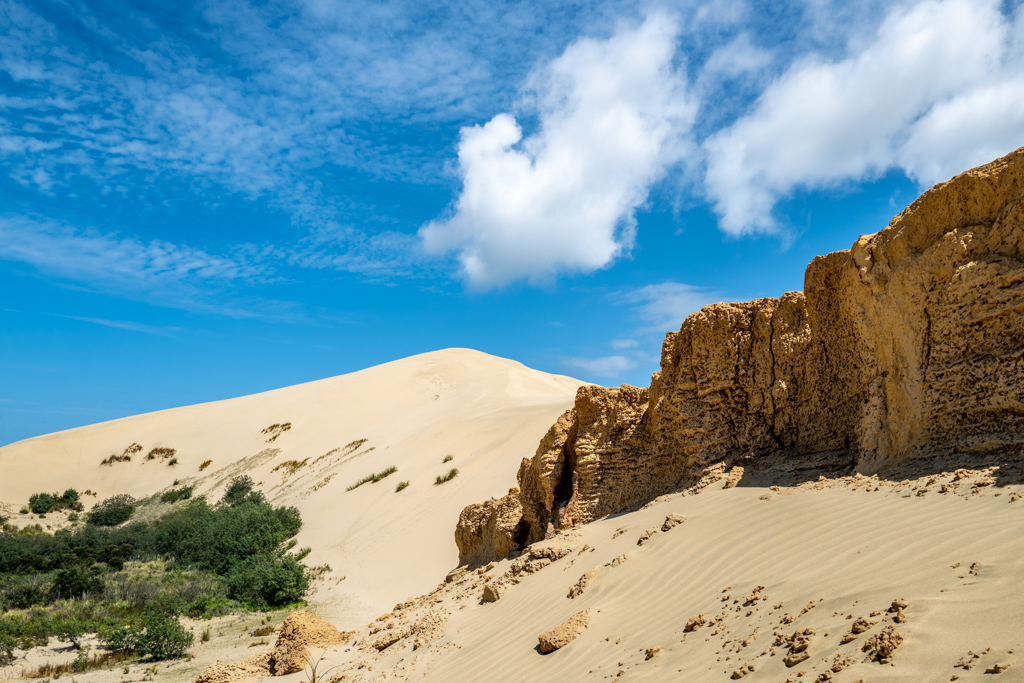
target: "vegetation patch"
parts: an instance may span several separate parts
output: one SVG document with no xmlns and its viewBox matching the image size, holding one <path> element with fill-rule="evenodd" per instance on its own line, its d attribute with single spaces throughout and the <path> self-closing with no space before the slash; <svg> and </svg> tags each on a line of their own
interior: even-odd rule
<svg viewBox="0 0 1024 683">
<path fill-rule="evenodd" d="M 117 494 L 95 505 L 87 516 L 87 524 L 95 526 L 110 527 L 119 525 L 131 518 L 137 507 L 137 501 L 131 496 L 127 494 Z"/>
<path fill-rule="evenodd" d="M 284 433 L 290 430 L 292 426 L 290 422 L 284 423 L 275 423 L 262 430 L 261 433 L 268 436 L 266 443 L 272 443 Z"/>
<path fill-rule="evenodd" d="M 201 464 L 200 465 L 198 469 L 200 472 L 204 470 L 212 464 L 212 460 L 208 459 Z"/>
<path fill-rule="evenodd" d="M 395 487 L 395 492 L 398 492 L 403 490 L 409 486 L 410 482 L 408 481 L 402 481 Z"/>
<path fill-rule="evenodd" d="M 194 488 L 193 486 L 187 486 L 175 489 L 171 489 L 162 493 L 160 497 L 160 500 L 165 503 L 172 503 L 191 498 L 193 494 Z"/>
<path fill-rule="evenodd" d="M 156 458 L 165 459 L 173 457 L 176 453 L 176 449 L 165 447 L 157 447 L 148 452 L 144 459 L 148 461 L 156 459 Z"/>
<path fill-rule="evenodd" d="M 110 466 L 119 462 L 127 462 L 131 461 L 133 455 L 141 452 L 142 446 L 137 443 L 133 443 L 125 449 L 121 455 L 113 454 L 100 462 L 101 466 Z"/>
<path fill-rule="evenodd" d="M 15 648 L 30 648 L 56 637 L 83 651 L 70 671 L 83 671 L 116 660 L 91 658 L 81 641 L 84 634 L 96 633 L 105 647 L 123 656 L 163 659 L 183 656 L 193 642 L 193 634 L 180 625 L 179 616 L 210 617 L 244 609 L 266 609 L 300 602 L 309 588 L 310 577 L 302 561 L 309 551 L 291 552 L 302 523 L 297 509 L 271 506 L 247 477 L 236 477 L 229 485 L 223 499 L 213 506 L 200 496 L 153 522 L 134 521 L 118 526 L 95 524 L 48 534 L 38 528 L 30 534 L 7 527 L 0 533 L 0 665 L 9 662 Z M 96 505 L 89 517 L 117 508 L 109 502 L 135 502 L 122 494 Z M 54 677 L 57 669 L 39 674 Z"/>
<path fill-rule="evenodd" d="M 443 458 L 442 463 L 446 463 L 452 460 L 454 456 L 452 454 L 448 454 Z"/>
<path fill-rule="evenodd" d="M 271 470 L 272 473 L 283 469 L 285 476 L 292 476 L 308 462 L 309 458 L 307 457 L 301 461 L 295 460 L 290 460 L 282 462 Z"/>
<path fill-rule="evenodd" d="M 55 511 L 67 510 L 80 511 L 84 509 L 83 505 L 80 501 L 80 497 L 77 491 L 69 488 L 62 494 L 37 493 L 30 496 L 28 508 L 32 513 L 40 515 Z"/>
<path fill-rule="evenodd" d="M 435 480 L 435 485 L 440 485 L 449 481 L 455 478 L 459 474 L 459 470 L 456 468 L 452 468 L 449 472 L 444 475 L 438 475 Z"/>
<path fill-rule="evenodd" d="M 349 491 L 353 490 L 366 483 L 375 483 L 396 472 L 398 467 L 390 466 L 378 473 L 368 475 L 345 489 Z"/>
</svg>

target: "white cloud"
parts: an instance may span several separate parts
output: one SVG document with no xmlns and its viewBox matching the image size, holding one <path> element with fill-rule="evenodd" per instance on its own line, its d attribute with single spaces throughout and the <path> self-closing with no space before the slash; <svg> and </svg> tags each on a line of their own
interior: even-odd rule
<svg viewBox="0 0 1024 683">
<path fill-rule="evenodd" d="M 563 272 L 588 272 L 604 267 L 633 246 L 634 211 L 645 202 L 650 186 L 683 157 L 696 108 L 681 72 L 673 65 L 678 27 L 664 15 L 653 15 L 636 27 L 623 27 L 608 40 L 580 39 L 533 74 L 520 106 L 539 117 L 538 131 L 524 139 L 522 128 L 513 116 L 502 112 L 484 125 L 462 128 L 459 146 L 459 172 L 464 185 L 450 217 L 427 224 L 420 232 L 426 252 L 436 254 L 457 250 L 464 276 L 472 287 L 490 288 L 523 278 L 537 284 Z"/>
<path fill-rule="evenodd" d="M 615 339 L 611 340 L 610 344 L 612 348 L 618 351 L 637 347 L 640 344 L 637 340 L 629 338 L 622 339 Z"/>
<path fill-rule="evenodd" d="M 678 330 L 685 318 L 706 305 L 721 300 L 717 294 L 704 288 L 673 282 L 666 282 L 646 286 L 618 294 L 614 297 L 618 302 L 631 304 L 635 306 L 634 316 L 644 324 L 635 333 L 645 336 L 654 335 L 663 336 L 667 331 Z"/>
<path fill-rule="evenodd" d="M 813 55 L 798 60 L 762 93 L 752 112 L 704 142 L 707 158 L 706 190 L 721 217 L 720 228 L 731 234 L 777 230 L 772 211 L 777 201 L 796 188 L 823 188 L 845 181 L 870 179 L 895 166 L 923 184 L 934 183 L 1024 144 L 1024 61 L 1021 56 L 1019 13 L 1014 38 L 1011 23 L 1000 13 L 998 0 L 928 0 L 909 7 L 890 10 L 871 42 L 847 58 L 832 62 Z"/>
<path fill-rule="evenodd" d="M 631 358 L 619 355 L 591 358 L 579 357 L 563 358 L 562 363 L 569 368 L 581 370 L 589 375 L 606 378 L 616 378 L 637 366 Z"/>
</svg>

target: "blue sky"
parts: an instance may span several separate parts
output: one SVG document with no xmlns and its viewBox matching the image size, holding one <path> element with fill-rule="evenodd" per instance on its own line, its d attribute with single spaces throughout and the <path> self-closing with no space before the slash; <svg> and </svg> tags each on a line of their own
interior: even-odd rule
<svg viewBox="0 0 1024 683">
<path fill-rule="evenodd" d="M 657 366 L 662 336 L 706 302 L 773 296 L 802 287 L 804 266 L 814 255 L 848 247 L 859 234 L 878 231 L 925 187 L 1024 145 L 1024 15 L 1019 2 L 964 0 L 749 2 L 368 2 L 211 0 L 190 6 L 134 2 L 0 2 L 0 444 L 56 430 L 158 409 L 235 396 L 330 376 L 445 346 L 470 347 L 602 384 L 646 384 Z"/>
</svg>

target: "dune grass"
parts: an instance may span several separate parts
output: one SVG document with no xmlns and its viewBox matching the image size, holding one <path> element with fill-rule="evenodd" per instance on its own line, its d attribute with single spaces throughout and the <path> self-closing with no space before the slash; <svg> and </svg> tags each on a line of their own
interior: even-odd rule
<svg viewBox="0 0 1024 683">
<path fill-rule="evenodd" d="M 459 474 L 459 470 L 457 468 L 453 468 L 446 474 L 437 476 L 435 480 L 435 485 L 440 485 L 449 481 L 455 478 Z"/>
<path fill-rule="evenodd" d="M 406 481 L 402 481 L 396 486 L 395 491 L 396 492 L 397 492 L 401 491 L 409 486 L 410 482 L 408 480 Z"/>
<path fill-rule="evenodd" d="M 380 472 L 368 475 L 359 480 L 351 486 L 347 487 L 346 491 L 351 491 L 366 483 L 375 483 L 381 480 L 397 471 L 397 466 L 390 466 Z"/>
<path fill-rule="evenodd" d="M 442 461 L 442 463 L 446 463 L 452 460 L 453 460 L 453 455 L 449 454 L 447 454 Z"/>
</svg>

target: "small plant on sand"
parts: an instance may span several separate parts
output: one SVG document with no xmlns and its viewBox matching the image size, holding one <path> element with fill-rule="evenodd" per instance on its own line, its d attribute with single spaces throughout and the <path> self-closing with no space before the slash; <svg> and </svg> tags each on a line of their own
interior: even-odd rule
<svg viewBox="0 0 1024 683">
<path fill-rule="evenodd" d="M 290 430 L 292 426 L 290 422 L 284 423 L 275 423 L 262 430 L 261 433 L 270 437 L 265 441 L 268 443 L 272 443 L 285 432 Z"/>
<path fill-rule="evenodd" d="M 314 660 L 310 656 L 307 661 L 306 676 L 308 683 L 321 683 L 326 676 L 339 667 L 337 666 L 332 666 L 324 668 L 322 665 L 326 655 L 326 650 L 320 657 Z"/>
<path fill-rule="evenodd" d="M 153 449 L 145 456 L 145 460 L 153 460 L 158 457 L 162 459 L 172 458 L 176 453 L 176 449 L 165 447 L 158 447 Z"/>
<path fill-rule="evenodd" d="M 210 628 L 208 627 L 202 631 L 200 638 L 201 642 L 209 642 L 210 638 Z"/>
<path fill-rule="evenodd" d="M 402 481 L 400 482 L 399 482 L 395 489 L 395 493 L 403 490 L 409 486 L 410 482 L 408 481 Z"/>
<path fill-rule="evenodd" d="M 205 470 L 211 463 L 212 465 L 212 461 L 213 460 L 207 459 L 199 466 L 198 470 L 201 471 Z"/>
<path fill-rule="evenodd" d="M 446 474 L 437 476 L 435 480 L 435 485 L 440 485 L 449 481 L 455 478 L 459 474 L 459 470 L 457 468 L 453 468 Z"/>
<path fill-rule="evenodd" d="M 349 491 L 353 490 L 366 483 L 376 483 L 397 471 L 397 466 L 390 466 L 378 473 L 368 475 L 345 489 Z"/>
<path fill-rule="evenodd" d="M 442 463 L 446 463 L 454 459 L 452 454 L 447 454 L 442 461 Z"/>
</svg>

